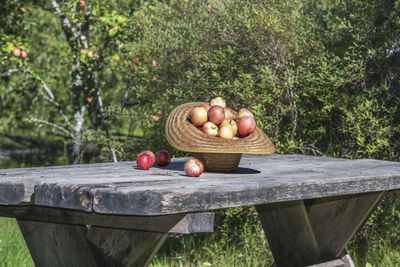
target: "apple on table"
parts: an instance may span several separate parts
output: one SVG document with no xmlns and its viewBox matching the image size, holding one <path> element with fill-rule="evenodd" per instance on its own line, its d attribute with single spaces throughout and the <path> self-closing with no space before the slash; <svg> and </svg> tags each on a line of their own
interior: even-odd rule
<svg viewBox="0 0 400 267">
<path fill-rule="evenodd" d="M 202 174 L 204 170 L 204 166 L 202 162 L 198 159 L 196 158 L 191 158 L 186 162 L 184 166 L 184 170 L 187 175 L 192 177 L 196 177 Z"/>
</svg>

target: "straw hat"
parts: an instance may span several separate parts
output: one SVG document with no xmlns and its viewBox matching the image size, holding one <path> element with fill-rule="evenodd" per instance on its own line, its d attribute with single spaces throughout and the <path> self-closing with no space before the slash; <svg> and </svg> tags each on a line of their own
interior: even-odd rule
<svg viewBox="0 0 400 267">
<path fill-rule="evenodd" d="M 207 135 L 200 130 L 190 122 L 189 115 L 193 108 L 197 107 L 203 104 L 209 104 L 204 102 L 191 102 L 176 107 L 169 115 L 166 122 L 165 130 L 167 141 L 176 149 L 188 152 L 195 152 L 197 157 L 202 161 L 205 166 L 206 170 L 219 171 L 232 171 L 236 169 L 239 163 L 242 153 L 253 154 L 270 154 L 275 152 L 275 147 L 263 131 L 257 127 L 254 132 L 247 136 L 236 140 Z"/>
</svg>

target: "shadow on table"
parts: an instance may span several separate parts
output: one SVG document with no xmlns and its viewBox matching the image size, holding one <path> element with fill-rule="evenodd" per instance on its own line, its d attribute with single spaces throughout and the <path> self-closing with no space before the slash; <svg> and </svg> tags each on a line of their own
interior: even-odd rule
<svg viewBox="0 0 400 267">
<path fill-rule="evenodd" d="M 165 170 L 178 171 L 183 171 L 185 162 L 173 162 L 168 165 L 169 166 L 162 167 L 156 166 L 158 165 L 153 166 L 153 168 L 157 168 Z M 242 175 L 243 174 L 256 174 L 260 173 L 260 171 L 253 169 L 249 168 L 239 167 L 233 172 L 216 172 L 214 173 L 219 173 L 236 174 Z M 212 173 L 214 172 L 206 171 L 204 172 L 207 173 Z"/>
</svg>

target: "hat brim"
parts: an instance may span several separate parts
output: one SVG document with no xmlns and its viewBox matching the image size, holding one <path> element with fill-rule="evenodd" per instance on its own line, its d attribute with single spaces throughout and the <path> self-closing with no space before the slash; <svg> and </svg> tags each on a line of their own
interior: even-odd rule
<svg viewBox="0 0 400 267">
<path fill-rule="evenodd" d="M 236 140 L 207 135 L 200 130 L 190 122 L 189 115 L 193 108 L 197 107 L 203 104 L 209 104 L 204 102 L 193 102 L 183 104 L 175 108 L 169 115 L 166 122 L 165 131 L 167 141 L 176 149 L 188 152 L 219 153 L 235 153 L 258 154 L 271 154 L 275 152 L 275 147 L 265 133 L 257 127 L 254 132 L 247 136 Z"/>
</svg>

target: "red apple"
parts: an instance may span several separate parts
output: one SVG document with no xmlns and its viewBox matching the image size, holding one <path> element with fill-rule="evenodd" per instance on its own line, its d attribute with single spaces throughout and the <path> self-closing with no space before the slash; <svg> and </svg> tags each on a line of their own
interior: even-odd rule
<svg viewBox="0 0 400 267">
<path fill-rule="evenodd" d="M 86 3 L 84 2 L 86 1 L 80 0 L 79 5 L 81 7 L 85 7 Z"/>
<path fill-rule="evenodd" d="M 232 127 L 228 125 L 224 125 L 226 126 L 221 126 L 219 130 L 219 136 L 226 139 L 232 139 L 234 136 L 234 131 Z"/>
<path fill-rule="evenodd" d="M 140 169 L 144 170 L 148 170 L 152 165 L 152 159 L 150 155 L 148 154 L 141 154 L 143 155 L 139 155 L 137 159 L 137 164 L 139 168 Z"/>
<path fill-rule="evenodd" d="M 199 127 L 201 126 L 208 121 L 208 114 L 207 109 L 206 109 L 202 107 L 197 107 L 192 110 L 189 116 L 190 119 L 193 125 L 197 126 L 195 127 Z"/>
<path fill-rule="evenodd" d="M 238 131 L 238 127 L 236 122 L 232 119 L 228 120 L 227 119 L 225 120 L 221 123 L 220 127 L 225 126 L 229 126 L 233 128 L 233 133 L 234 137 L 236 135 Z"/>
<path fill-rule="evenodd" d="M 245 108 L 241 108 L 238 113 L 237 119 L 239 120 L 245 116 L 248 116 L 254 118 L 254 117 L 253 113 L 249 110 Z"/>
<path fill-rule="evenodd" d="M 209 110 L 208 111 L 208 120 L 213 123 L 217 125 L 218 125 L 223 122 L 225 118 L 224 109 L 220 106 L 216 105 L 218 106 L 211 106 Z"/>
<path fill-rule="evenodd" d="M 208 111 L 210 107 L 208 104 L 203 104 L 198 107 L 201 107 L 206 108 Z"/>
<path fill-rule="evenodd" d="M 204 170 L 204 166 L 202 162 L 199 160 L 195 158 L 191 158 L 186 162 L 184 166 L 184 170 L 187 175 L 192 177 L 196 177 L 202 174 Z"/>
<path fill-rule="evenodd" d="M 170 163 L 171 159 L 170 153 L 169 152 L 165 150 L 161 150 L 161 151 L 156 152 L 155 157 L 155 162 L 160 166 L 166 166 Z"/>
<path fill-rule="evenodd" d="M 217 127 L 214 123 L 210 122 L 206 122 L 202 127 L 202 131 L 207 134 L 210 135 L 214 136 L 218 136 L 218 131 L 219 133 L 218 125 Z"/>
<path fill-rule="evenodd" d="M 153 152 L 149 150 L 144 150 L 146 151 L 142 151 L 137 157 L 138 160 L 139 156 L 144 155 L 142 154 L 146 154 L 150 155 L 151 159 L 151 166 L 153 166 L 155 162 L 155 156 Z"/>
<path fill-rule="evenodd" d="M 253 117 L 247 116 L 243 116 L 238 122 L 238 129 L 239 133 L 243 136 L 246 136 L 251 133 L 256 129 L 256 123 Z"/>
<path fill-rule="evenodd" d="M 26 51 L 24 50 L 22 51 L 21 52 L 21 57 L 25 59 L 26 57 L 27 59 L 28 55 Z"/>
<path fill-rule="evenodd" d="M 217 97 L 215 98 L 210 101 L 210 105 L 211 107 L 217 105 L 222 107 L 223 108 L 227 107 L 226 106 L 226 102 L 223 98 L 219 97 Z"/>
<path fill-rule="evenodd" d="M 13 52 L 13 56 L 18 57 L 22 56 L 21 55 L 21 49 L 20 48 L 16 48 Z"/>
<path fill-rule="evenodd" d="M 230 109 L 225 107 L 224 109 L 225 117 L 226 120 L 233 120 L 235 119 L 235 115 L 233 113 Z"/>
</svg>

